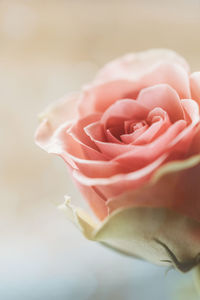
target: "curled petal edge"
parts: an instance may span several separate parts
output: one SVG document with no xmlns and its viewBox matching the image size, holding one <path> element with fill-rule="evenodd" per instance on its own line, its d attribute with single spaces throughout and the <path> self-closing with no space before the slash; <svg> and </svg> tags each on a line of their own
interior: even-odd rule
<svg viewBox="0 0 200 300">
<path fill-rule="evenodd" d="M 105 218 L 103 222 L 93 220 L 88 214 L 84 212 L 81 208 L 73 206 L 70 202 L 70 198 L 66 196 L 66 202 L 59 207 L 66 212 L 68 217 L 81 231 L 87 239 L 98 242 L 106 246 L 126 255 L 143 259 L 159 265 L 168 266 L 170 265 L 182 272 L 186 272 L 190 270 L 194 267 L 200 264 L 200 222 L 166 208 L 132 207 L 118 209 Z M 188 159 L 186 162 L 175 162 L 161 168 L 153 178 L 154 182 L 160 179 L 164 174 L 193 166 L 200 162 L 200 155 Z M 180 233 L 180 225 L 181 227 L 181 232 L 185 232 L 183 237 Z"/>
</svg>

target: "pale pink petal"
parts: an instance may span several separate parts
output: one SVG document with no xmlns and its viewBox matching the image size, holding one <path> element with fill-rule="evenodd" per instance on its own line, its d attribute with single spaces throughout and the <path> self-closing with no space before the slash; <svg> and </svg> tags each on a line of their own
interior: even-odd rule
<svg viewBox="0 0 200 300">
<path fill-rule="evenodd" d="M 124 127 L 123 125 L 124 128 L 123 133 L 127 134 L 131 132 L 132 129 L 134 124 L 136 123 L 132 121 L 134 120 L 125 120 L 124 123 Z M 142 127 L 141 125 L 140 127 Z M 138 127 L 137 128 L 138 130 Z"/>
<path fill-rule="evenodd" d="M 86 200 L 93 211 L 100 220 L 103 220 L 108 214 L 108 208 L 107 208 L 105 200 L 102 198 L 101 194 L 96 187 L 91 187 L 80 184 L 82 183 L 76 182 L 80 191 Z"/>
<path fill-rule="evenodd" d="M 109 209 L 109 213 L 111 213 L 115 210 L 122 207 L 152 207 L 163 207 L 168 208 L 190 217 L 199 221 L 200 221 L 200 204 L 199 200 L 200 186 L 199 182 L 200 172 L 200 164 L 198 163 L 197 165 L 182 170 L 178 170 L 167 174 L 158 181 L 153 184 L 144 186 L 140 189 L 135 190 L 127 191 L 123 194 L 108 200 L 107 204 Z"/>
<path fill-rule="evenodd" d="M 103 154 L 88 146 L 80 143 L 71 135 L 68 132 L 71 124 L 67 122 L 58 128 L 50 138 L 47 133 L 49 133 L 49 124 L 45 119 L 41 124 L 39 128 L 36 140 L 40 147 L 50 153 L 56 154 L 63 158 L 73 169 L 78 169 L 87 176 L 96 177 L 100 177 L 111 176 L 128 171 L 124 167 L 115 162 L 110 161 L 106 161 L 107 159 Z"/>
<path fill-rule="evenodd" d="M 113 176 L 117 174 L 127 172 L 127 168 L 122 166 L 116 162 L 108 161 L 106 156 L 90 147 L 86 148 L 82 145 L 78 142 L 70 135 L 66 133 L 64 147 L 61 147 L 62 151 L 60 155 L 68 164 L 72 161 L 75 166 L 75 168 L 80 170 L 84 175 L 91 177 L 97 177 L 95 178 L 102 177 Z M 88 155 L 90 157 L 87 159 Z M 59 145 L 59 143 L 56 144 Z"/>
<path fill-rule="evenodd" d="M 122 100 L 120 100 L 116 102 L 107 109 L 103 114 L 101 118 L 101 122 L 104 126 L 106 128 L 112 127 L 124 122 L 126 120 L 130 120 L 136 122 L 146 119 L 148 113 L 148 109 L 143 106 L 143 105 L 139 103 L 134 100 L 126 99 Z M 124 123 L 123 125 L 124 128 Z"/>
<path fill-rule="evenodd" d="M 168 128 L 168 130 L 159 137 L 156 140 L 149 144 L 143 146 L 133 145 L 134 149 L 129 152 L 123 154 L 119 156 L 114 158 L 113 161 L 116 161 L 121 164 L 128 167 L 129 166 L 134 170 L 141 168 L 150 163 L 169 150 L 171 144 L 175 138 L 186 126 L 186 121 L 182 120 L 179 120 Z"/>
<path fill-rule="evenodd" d="M 84 118 L 78 120 L 74 122 L 74 123 L 70 128 L 68 131 L 69 134 L 73 136 L 73 138 L 83 145 L 86 145 L 94 149 L 98 150 L 98 149 L 95 144 L 88 136 L 85 132 L 84 129 L 87 125 L 97 121 L 100 120 L 101 116 L 100 114 L 91 114 Z"/>
<path fill-rule="evenodd" d="M 196 101 L 189 99 L 185 99 L 181 100 L 182 107 L 184 108 L 185 113 L 186 113 L 188 118 L 190 121 L 191 122 L 195 122 L 195 123 L 199 121 L 200 121 L 199 108 L 198 103 L 197 105 Z"/>
<path fill-rule="evenodd" d="M 81 95 L 79 103 L 79 111 L 81 116 L 83 116 L 95 112 L 103 112 L 111 105 L 118 100 L 128 98 L 135 99 L 140 91 L 142 89 L 153 85 L 160 84 L 167 84 L 171 86 L 178 94 L 180 98 L 190 98 L 190 90 L 189 79 L 188 75 L 184 69 L 180 66 L 175 64 L 165 63 L 157 64 L 150 70 L 146 69 L 146 72 L 138 77 L 134 78 L 127 77 L 122 77 L 119 79 L 114 79 L 110 81 L 97 82 L 85 87 Z"/>
<path fill-rule="evenodd" d="M 119 141 L 118 138 L 117 139 L 113 133 L 115 132 L 115 128 L 110 128 L 106 130 L 105 129 L 105 133 L 107 141 L 111 143 L 116 143 L 120 144 L 123 143 Z"/>
<path fill-rule="evenodd" d="M 194 101 L 190 99 L 185 99 L 180 101 L 184 109 L 187 116 L 190 120 L 190 124 L 173 140 L 172 145 L 172 146 L 175 145 L 185 137 L 189 136 L 193 136 L 195 126 L 199 123 L 200 119 L 199 114 L 199 109 L 198 104 Z"/>
<path fill-rule="evenodd" d="M 96 123 L 91 124 L 86 127 L 85 126 L 85 131 L 92 141 L 94 141 L 97 146 L 101 152 L 102 153 L 110 158 L 112 158 L 114 157 L 122 154 L 133 149 L 133 146 L 131 145 L 122 144 L 118 143 L 108 143 L 108 142 L 104 140 L 104 131 L 100 122 L 96 122 Z M 129 169 L 128 167 L 127 170 Z"/>
<path fill-rule="evenodd" d="M 36 133 L 36 144 L 40 146 L 41 148 L 49 153 L 56 154 L 64 158 L 67 163 L 73 168 L 76 168 L 76 165 L 72 159 L 68 156 L 65 147 L 66 149 L 66 141 L 67 143 L 66 134 L 67 130 L 70 128 L 71 124 L 68 122 L 59 127 L 56 131 L 52 131 L 51 123 L 47 120 L 45 119 L 40 125 Z M 77 151 L 80 157 L 81 155 L 82 157 L 82 150 L 78 147 Z M 73 144 L 72 147 L 73 149 Z"/>
<path fill-rule="evenodd" d="M 162 119 L 161 120 L 154 123 L 142 134 L 136 139 L 134 141 L 132 144 L 137 145 L 141 145 L 149 143 L 155 139 L 157 137 L 163 133 L 169 126 L 166 126 L 166 123 L 165 125 Z"/>
<path fill-rule="evenodd" d="M 116 162 L 110 161 L 90 160 L 80 159 L 68 153 L 68 157 L 73 161 L 74 161 L 79 170 L 82 174 L 84 176 L 86 176 L 90 178 L 102 178 L 114 176 L 121 173 L 125 173 L 127 172 L 126 168 L 122 166 Z"/>
<path fill-rule="evenodd" d="M 191 119 L 190 120 L 190 124 L 174 139 L 172 143 L 172 147 L 175 147 L 177 154 L 179 153 L 179 156 L 184 154 L 185 153 L 188 157 L 191 146 L 194 137 L 196 132 L 195 129 L 200 120 L 199 113 L 199 109 L 198 105 L 194 100 L 188 99 L 183 99 L 185 100 L 181 100 L 182 105 L 187 115 L 187 118 Z"/>
<path fill-rule="evenodd" d="M 144 126 L 129 134 L 124 134 L 120 136 L 121 140 L 125 143 L 132 143 L 140 136 L 146 131 L 148 126 L 146 126 L 148 125 Z"/>
<path fill-rule="evenodd" d="M 116 59 L 112 61 L 107 64 L 101 69 L 97 75 L 96 80 L 99 81 L 110 81 L 115 79 L 124 78 L 129 78 L 134 79 L 140 77 L 145 73 L 149 73 L 155 65 L 163 63 L 169 63 L 181 66 L 186 72 L 189 72 L 189 67 L 185 59 L 175 52 L 171 50 L 167 49 L 153 49 L 145 51 L 136 53 L 131 53 L 124 56 Z"/>
<path fill-rule="evenodd" d="M 69 133 L 69 131 L 68 129 L 66 133 L 65 131 L 65 147 L 64 149 L 65 155 L 71 155 L 71 157 L 75 162 L 75 157 L 78 158 L 82 159 L 87 162 L 87 160 L 103 161 L 105 160 L 106 162 L 109 158 L 99 152 L 99 150 L 94 147 L 88 146 L 88 145 L 83 143 L 76 137 L 72 134 Z"/>
<path fill-rule="evenodd" d="M 104 178 L 92 178 L 84 175 L 80 171 L 76 170 L 73 171 L 73 175 L 76 180 L 82 184 L 88 186 L 95 186 L 102 194 L 104 199 L 110 198 L 120 194 L 130 189 L 138 188 L 139 187 L 149 180 L 153 173 L 166 161 L 167 155 L 165 154 L 160 157 L 155 161 L 141 169 L 136 171 L 125 174 L 119 173 L 113 176 L 109 177 L 105 176 Z"/>
<path fill-rule="evenodd" d="M 42 120 L 48 120 L 48 122 L 50 126 L 52 131 L 56 130 L 60 125 L 77 117 L 77 107 L 78 101 L 80 94 L 78 93 L 71 93 L 69 94 L 64 96 L 60 99 L 57 100 L 52 104 L 43 112 L 39 115 L 39 119 Z"/>
<path fill-rule="evenodd" d="M 147 118 L 147 121 L 149 118 L 149 123 L 151 119 L 157 119 L 157 121 L 151 124 L 151 126 L 143 133 L 139 136 L 133 141 L 134 145 L 140 145 L 149 143 L 156 139 L 156 138 L 162 134 L 168 129 L 171 124 L 167 113 L 160 108 L 154 108 L 149 114 Z"/>
<path fill-rule="evenodd" d="M 40 125 L 37 130 L 35 136 L 35 140 L 38 145 L 45 150 L 48 151 L 48 146 L 51 141 L 52 137 L 59 126 L 68 121 L 70 125 L 70 120 L 76 117 L 76 110 L 78 95 L 74 93 L 75 94 L 70 94 L 58 100 L 53 104 L 50 106 L 42 113 L 39 115 L 41 121 Z"/>
<path fill-rule="evenodd" d="M 84 130 L 86 134 L 90 139 L 90 140 L 96 144 L 96 141 L 99 141 L 106 142 L 106 138 L 103 126 L 100 121 L 98 121 L 93 123 L 92 123 L 87 126 L 85 126 Z"/>
<path fill-rule="evenodd" d="M 190 86 L 191 90 L 192 98 L 198 102 L 200 105 L 200 72 L 195 72 L 190 75 Z"/>
<path fill-rule="evenodd" d="M 144 144 L 149 143 L 152 141 L 167 130 L 167 129 L 171 124 L 167 113 L 160 108 L 155 108 L 148 114 L 147 121 L 151 125 L 148 127 L 147 125 L 142 127 L 138 129 L 134 132 L 130 134 L 125 134 L 120 136 L 122 140 L 126 143 L 131 143 L 135 145 L 140 145 Z"/>
<path fill-rule="evenodd" d="M 184 119 L 184 111 L 181 105 L 181 103 L 178 95 L 175 90 L 170 87 L 169 85 L 165 84 L 160 84 L 147 88 L 143 89 L 138 96 L 137 101 L 147 108 L 147 109 L 151 110 L 157 107 L 161 108 L 168 113 L 169 116 L 171 121 L 174 122 L 180 119 Z"/>
<path fill-rule="evenodd" d="M 192 143 L 191 143 L 189 151 L 188 156 L 192 156 L 198 154 L 200 154 L 200 124 L 198 124 L 194 129 L 194 137 Z"/>
<path fill-rule="evenodd" d="M 84 88 L 80 97 L 79 102 L 79 112 L 82 117 L 92 113 L 100 112 L 102 113 L 111 105 L 116 101 L 125 98 L 127 98 L 126 95 L 132 93 L 134 89 L 134 83 L 130 81 L 124 80 L 115 80 L 117 81 L 110 82 L 106 82 L 102 84 L 98 85 L 95 85 L 91 84 L 91 85 Z"/>
</svg>

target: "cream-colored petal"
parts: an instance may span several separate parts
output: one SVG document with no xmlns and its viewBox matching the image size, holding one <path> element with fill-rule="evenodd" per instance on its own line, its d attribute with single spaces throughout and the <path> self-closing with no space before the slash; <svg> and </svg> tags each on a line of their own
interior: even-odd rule
<svg viewBox="0 0 200 300">
<path fill-rule="evenodd" d="M 87 239 L 99 242 L 110 248 L 126 255 L 140 258 L 159 265 L 167 265 L 171 264 L 175 267 L 184 272 L 188 271 L 199 263 L 200 241 L 200 223 L 197 222 L 187 217 L 169 210 L 161 208 L 129 208 L 117 210 L 108 217 L 99 226 L 92 221 L 89 216 L 84 213 L 79 209 L 75 209 L 68 205 L 63 207 L 66 211 L 71 210 L 71 215 L 74 219 L 74 222 L 82 232 Z"/>
<path fill-rule="evenodd" d="M 195 269 L 195 285 L 197 292 L 199 295 L 200 297 L 200 266 L 196 266 L 198 267 Z"/>
<path fill-rule="evenodd" d="M 50 105 L 41 113 L 38 115 L 40 121 L 46 120 L 50 123 L 51 127 L 55 130 L 62 124 L 75 118 L 76 118 L 77 111 L 77 103 L 79 95 L 80 94 L 75 92 L 66 95 L 61 98 Z"/>
<path fill-rule="evenodd" d="M 159 207 L 155 208 L 149 207 L 129 207 L 117 209 L 112 213 L 102 222 L 97 223 L 88 215 L 80 209 L 73 206 L 69 203 L 69 198 L 62 207 L 67 213 L 69 218 L 75 223 L 82 232 L 86 238 L 103 244 L 117 251 L 133 257 L 138 257 L 159 265 L 171 264 L 175 267 L 184 272 L 188 271 L 195 266 L 200 263 L 200 222 L 181 214 L 167 208 Z M 181 162 L 176 162 L 168 164 L 158 171 L 151 184 L 155 184 L 165 175 L 191 167 L 199 163 L 200 156 L 196 156 L 188 160 Z"/>
<path fill-rule="evenodd" d="M 63 211 L 64 211 L 67 217 L 83 234 L 88 240 L 93 239 L 93 234 L 94 232 L 99 226 L 88 214 L 79 207 L 77 207 L 72 204 L 69 196 L 65 196 L 65 202 L 61 205 L 58 207 Z"/>
<path fill-rule="evenodd" d="M 189 66 L 183 57 L 174 51 L 167 49 L 152 49 L 140 52 L 133 53 L 127 54 L 110 62 L 103 67 L 96 76 L 96 80 L 113 80 L 113 78 L 125 77 L 129 77 L 134 78 L 140 76 L 144 73 L 148 71 L 153 66 L 160 63 L 170 63 L 175 64 L 180 66 L 187 72 L 189 72 Z"/>
<path fill-rule="evenodd" d="M 129 208 L 116 211 L 108 217 L 100 228 L 94 233 L 94 239 L 101 242 L 130 255 L 141 257 L 141 258 L 159 265 L 165 265 L 166 263 L 170 263 L 175 267 L 184 272 L 188 271 L 200 262 L 197 258 L 200 251 L 200 223 L 197 222 L 187 217 L 164 208 L 141 208 Z"/>
</svg>

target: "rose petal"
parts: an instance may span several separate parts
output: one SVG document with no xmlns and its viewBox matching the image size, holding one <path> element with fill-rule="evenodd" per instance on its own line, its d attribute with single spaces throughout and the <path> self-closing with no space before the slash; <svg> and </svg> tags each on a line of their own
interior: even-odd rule
<svg viewBox="0 0 200 300">
<path fill-rule="evenodd" d="M 100 192 L 104 195 L 104 198 L 110 198 L 120 194 L 130 189 L 138 188 L 139 187 L 149 180 L 155 170 L 163 164 L 167 157 L 166 153 L 160 157 L 156 160 L 143 168 L 139 170 L 125 174 L 119 173 L 113 176 L 105 176 L 101 178 L 89 177 L 85 175 L 78 170 L 73 170 L 73 175 L 76 180 L 82 184 L 88 186 L 96 186 Z"/>
<path fill-rule="evenodd" d="M 100 177 L 113 176 L 117 174 L 127 172 L 126 168 L 115 162 L 110 161 L 106 161 L 107 158 L 103 154 L 88 146 L 80 143 L 69 134 L 67 132 L 71 125 L 71 124 L 67 122 L 57 129 L 47 142 L 42 136 L 46 136 L 46 132 L 49 132 L 49 123 L 45 120 L 41 123 L 38 138 L 40 142 L 40 146 L 49 153 L 57 154 L 63 158 L 72 168 L 77 169 L 77 168 L 87 176 L 96 178 Z M 92 160 L 88 159 L 88 157 L 94 159 Z M 45 141 L 44 144 L 40 141 Z"/>
<path fill-rule="evenodd" d="M 186 215 L 200 221 L 200 208 L 199 199 L 200 187 L 199 183 L 200 169 L 200 157 L 196 156 L 183 161 L 172 162 L 164 165 L 154 176 L 150 183 L 140 189 L 129 191 L 115 198 L 109 200 L 108 205 L 110 214 L 114 210 L 121 207 L 152 207 L 163 207 L 173 209 L 173 210 Z"/>
<path fill-rule="evenodd" d="M 181 157 L 176 157 L 176 159 L 181 158 L 184 153 L 188 156 L 190 147 L 191 147 L 192 141 L 195 135 L 195 128 L 196 126 L 199 122 L 199 109 L 198 105 L 195 101 L 188 99 L 183 99 L 185 100 L 181 100 L 182 105 L 186 113 L 188 118 L 190 118 L 190 124 L 175 138 L 171 144 L 172 147 L 175 147 L 177 154 Z"/>
<path fill-rule="evenodd" d="M 160 84 L 152 87 L 146 88 L 142 90 L 138 96 L 137 101 L 148 109 L 151 110 L 154 108 L 159 107 L 161 108 L 168 113 L 169 116 L 171 121 L 174 122 L 180 119 L 184 119 L 184 112 L 178 95 L 175 90 L 172 89 L 169 85 L 165 84 Z"/>
<path fill-rule="evenodd" d="M 167 49 L 152 49 L 146 51 L 135 53 L 128 54 L 124 56 L 110 62 L 103 67 L 99 72 L 96 77 L 96 81 L 108 81 L 115 80 L 121 78 L 129 78 L 134 79 L 140 77 L 145 73 L 149 73 L 154 66 L 158 64 L 165 63 L 169 63 L 181 66 L 187 72 L 189 72 L 189 67 L 185 59 L 175 52 L 171 50 Z"/>
<path fill-rule="evenodd" d="M 200 72 L 195 72 L 190 75 L 190 83 L 192 98 L 198 102 L 200 105 Z"/>
<path fill-rule="evenodd" d="M 69 132 L 70 129 L 65 132 L 65 144 L 64 151 L 66 155 L 71 155 L 71 158 L 74 157 L 82 159 L 88 161 L 86 160 L 105 161 L 103 160 L 107 161 L 109 158 L 104 155 L 97 150 L 96 149 L 95 147 L 87 146 L 89 145 L 85 144 L 79 140 L 78 139 L 78 138 Z M 75 158 L 72 159 L 75 161 Z"/>
<path fill-rule="evenodd" d="M 155 139 L 157 137 L 163 133 L 169 126 L 162 120 L 162 119 L 154 123 L 141 135 L 136 139 L 135 140 L 133 144 L 136 145 L 141 145 L 149 143 Z"/>
<path fill-rule="evenodd" d="M 90 187 L 83 185 L 78 182 L 76 182 L 80 191 L 88 203 L 90 207 L 98 218 L 101 220 L 103 220 L 108 214 L 108 208 L 104 199 L 102 199 L 102 197 L 98 191 L 99 190 L 95 187 Z"/>
<path fill-rule="evenodd" d="M 78 96 L 78 94 L 73 93 L 75 94 L 70 94 L 58 100 L 53 104 L 46 109 L 43 113 L 41 113 L 39 117 L 42 122 L 36 132 L 35 136 L 35 140 L 38 146 L 39 145 L 42 149 L 46 150 L 48 148 L 48 144 L 49 144 L 52 136 L 58 127 L 64 123 L 73 119 L 76 115 L 77 111 L 76 112 L 77 106 L 76 108 Z"/>
<path fill-rule="evenodd" d="M 188 272 L 193 268 L 198 266 L 199 264 L 200 232 L 200 226 L 199 222 L 193 219 L 166 208 L 151 208 L 129 207 L 131 208 L 121 209 L 108 216 L 104 222 L 100 225 L 98 230 L 93 231 L 90 239 L 100 242 L 126 255 L 144 259 L 158 265 L 170 266 L 184 272 Z"/>
<path fill-rule="evenodd" d="M 109 143 L 106 141 L 105 140 L 104 135 L 104 131 L 100 122 L 96 122 L 96 123 L 91 124 L 84 128 L 86 133 L 97 146 L 101 152 L 102 153 L 110 158 L 112 158 L 114 157 L 122 154 L 133 149 L 133 147 L 134 146 L 130 145 L 115 143 Z M 130 168 L 126 168 L 128 172 L 128 170 Z"/>
<path fill-rule="evenodd" d="M 200 244 L 200 229 L 199 222 L 183 215 L 166 208 L 131 207 L 127 208 L 122 208 L 108 216 L 104 221 L 98 224 L 86 213 L 79 208 L 74 206 L 67 202 L 62 206 L 62 210 L 65 211 L 70 220 L 78 227 L 86 238 L 90 240 L 97 241 L 128 256 L 145 259 L 160 265 L 168 265 L 170 261 L 172 265 L 183 272 L 187 272 L 199 264 L 198 256 Z M 184 241 L 180 233 L 180 227 L 184 233 Z"/>
<path fill-rule="evenodd" d="M 113 161 L 116 161 L 121 164 L 128 167 L 128 166 L 132 168 L 132 170 L 136 170 L 139 168 L 143 167 L 151 162 L 164 153 L 170 150 L 170 143 L 172 143 L 174 139 L 186 126 L 186 121 L 182 120 L 180 120 L 178 121 L 168 128 L 168 130 L 159 137 L 156 140 L 149 144 L 143 146 L 133 145 L 133 150 L 130 151 L 119 156 L 114 158 Z"/>
<path fill-rule="evenodd" d="M 95 85 L 91 84 L 91 85 L 84 88 L 80 97 L 79 102 L 79 112 L 81 117 L 83 117 L 89 114 L 98 112 L 102 113 L 111 105 L 118 100 L 125 98 L 127 98 L 126 95 L 132 93 L 134 89 L 134 83 L 130 81 L 124 80 L 115 80 L 117 81 L 110 82 L 106 82 L 102 84 L 99 85 Z"/>
<path fill-rule="evenodd" d="M 148 126 L 144 126 L 134 132 L 135 133 L 125 135 L 121 135 L 121 139 L 125 142 L 127 142 L 131 143 L 135 145 L 140 145 L 149 143 L 152 141 L 167 130 L 167 129 L 171 124 L 171 123 L 167 114 L 167 113 L 160 108 L 154 108 L 149 114 L 147 118 L 147 120 L 151 123 L 153 118 L 159 118 L 159 120 L 151 124 L 149 128 L 146 127 Z"/>
<path fill-rule="evenodd" d="M 190 118 L 191 124 L 184 129 L 173 141 L 172 144 L 172 146 L 177 144 L 180 140 L 180 143 L 184 138 L 185 137 L 193 137 L 194 131 L 195 126 L 198 124 L 200 119 L 199 114 L 199 109 L 198 104 L 194 101 L 189 99 L 185 99 L 180 101 L 188 117 Z M 183 149 L 184 151 L 184 148 Z"/>
<path fill-rule="evenodd" d="M 124 134 L 120 136 L 121 140 L 125 143 L 132 143 L 147 130 L 147 126 L 148 125 L 144 126 L 138 129 L 137 130 L 130 134 Z"/>
<path fill-rule="evenodd" d="M 192 156 L 195 155 L 200 154 L 200 124 L 195 128 L 194 129 L 194 135 L 193 140 L 190 146 L 190 150 L 189 151 L 188 156 Z"/>
<path fill-rule="evenodd" d="M 115 133 L 116 135 L 116 127 L 114 128 L 110 128 L 106 130 L 105 129 L 105 134 L 108 142 L 112 143 L 116 143 L 120 144 L 123 142 L 121 142 L 117 139 L 113 133 Z M 117 130 L 117 134 L 119 131 L 117 128 Z"/>
<path fill-rule="evenodd" d="M 200 122 L 199 108 L 198 104 L 193 100 L 189 99 L 184 99 L 182 100 L 181 101 L 182 107 L 183 107 L 185 112 L 186 112 L 188 118 L 189 116 L 190 122 L 192 122 L 196 124 L 199 120 Z"/>
<path fill-rule="evenodd" d="M 52 128 L 49 121 L 47 120 L 43 120 L 43 121 L 40 125 L 37 132 L 36 133 L 36 144 L 38 144 L 41 148 L 49 153 L 56 154 L 62 157 L 72 168 L 76 169 L 77 167 L 73 160 L 71 159 L 66 150 L 66 143 L 68 143 L 68 141 L 67 136 L 71 137 L 67 134 L 67 130 L 71 127 L 71 123 L 67 122 L 61 126 L 51 134 L 52 130 Z M 83 157 L 82 148 L 81 150 L 80 145 L 75 149 L 78 153 L 79 157 Z M 67 144 L 70 145 L 73 150 L 74 145 L 72 140 L 72 144 Z"/>
<path fill-rule="evenodd" d="M 176 90 L 180 98 L 190 98 L 190 88 L 188 74 L 179 64 L 175 64 L 161 61 L 161 62 L 154 64 L 149 68 L 143 68 L 141 72 L 137 72 L 132 76 L 131 76 L 125 72 L 122 76 L 118 71 L 115 72 L 117 78 L 111 78 L 109 81 L 99 80 L 86 87 L 83 91 L 80 98 L 79 105 L 79 111 L 81 116 L 83 116 L 95 112 L 103 112 L 111 105 L 116 101 L 125 98 L 130 98 L 135 99 L 141 89 L 147 87 L 158 84 L 164 83 L 169 85 Z"/>
<path fill-rule="evenodd" d="M 148 109 L 141 104 L 135 101 L 135 100 L 123 99 L 125 100 L 120 100 L 116 102 L 107 109 L 103 114 L 101 118 L 101 122 L 104 126 L 106 128 L 113 127 L 119 125 L 121 122 L 123 126 L 123 124 L 125 120 L 131 120 L 134 122 L 138 122 L 138 121 L 146 119 L 148 113 Z"/>
<path fill-rule="evenodd" d="M 95 144 L 88 136 L 85 132 L 84 129 L 87 125 L 97 121 L 101 118 L 101 115 L 99 114 L 93 114 L 78 120 L 72 125 L 68 131 L 69 134 L 78 142 L 83 145 L 83 148 L 86 145 L 93 149 L 98 150 L 98 149 Z"/>
<path fill-rule="evenodd" d="M 86 176 L 88 178 L 102 178 L 114 176 L 118 174 L 125 173 L 126 169 L 126 168 L 115 162 L 109 161 L 92 160 L 88 160 L 80 159 L 72 155 L 68 154 L 69 158 L 75 162 L 78 167 L 79 171 L 82 172 L 82 176 Z"/>
</svg>

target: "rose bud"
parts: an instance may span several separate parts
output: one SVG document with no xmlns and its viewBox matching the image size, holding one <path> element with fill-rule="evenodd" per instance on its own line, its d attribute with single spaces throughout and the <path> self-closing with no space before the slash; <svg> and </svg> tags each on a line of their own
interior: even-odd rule
<svg viewBox="0 0 200 300">
<path fill-rule="evenodd" d="M 170 264 L 184 272 L 188 271 L 200 262 L 200 118 L 199 110 L 200 96 L 200 71 L 191 74 L 187 62 L 180 56 L 173 51 L 161 49 L 130 54 L 109 63 L 99 72 L 93 82 L 83 88 L 80 93 L 68 95 L 49 108 L 42 114 L 42 121 L 36 133 L 36 143 L 49 153 L 54 153 L 62 157 L 68 166 L 71 174 L 82 194 L 97 217 L 98 221 L 79 208 L 75 207 L 67 200 L 63 206 L 87 238 L 101 243 L 128 255 L 148 260 L 154 263 L 164 265 Z"/>
</svg>

